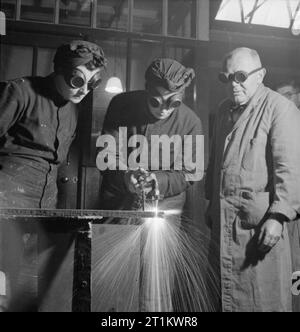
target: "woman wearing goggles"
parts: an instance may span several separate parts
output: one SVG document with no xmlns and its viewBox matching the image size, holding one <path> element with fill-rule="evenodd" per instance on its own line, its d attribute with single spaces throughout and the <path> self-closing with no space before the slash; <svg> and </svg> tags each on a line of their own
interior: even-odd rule
<svg viewBox="0 0 300 332">
<path fill-rule="evenodd" d="M 96 89 L 100 85 L 101 81 L 101 70 L 98 68 L 89 70 L 85 65 L 81 65 L 76 67 L 62 71 L 60 71 L 56 78 L 57 82 L 57 86 L 58 92 L 62 95 L 65 100 L 69 100 L 74 103 L 78 103 L 92 90 Z"/>
<path fill-rule="evenodd" d="M 162 87 L 157 87 L 155 91 L 148 92 L 148 104 L 150 111 L 154 117 L 160 119 L 164 119 L 170 116 L 173 111 L 181 106 L 182 102 L 182 93 L 174 92 L 171 93 L 166 89 Z"/>
<path fill-rule="evenodd" d="M 87 79 L 85 75 L 81 69 L 77 68 L 76 68 L 70 72 L 66 73 L 64 76 L 66 82 L 71 88 L 75 89 L 79 89 L 87 85 L 87 90 L 93 90 L 95 89 L 101 84 L 102 80 L 101 75 L 99 71 L 97 71 L 95 75 L 87 81 Z"/>
</svg>

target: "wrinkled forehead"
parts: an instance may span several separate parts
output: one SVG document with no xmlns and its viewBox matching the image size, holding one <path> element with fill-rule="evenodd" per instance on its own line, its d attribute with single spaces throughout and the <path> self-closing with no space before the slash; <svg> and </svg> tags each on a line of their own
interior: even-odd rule
<svg viewBox="0 0 300 332">
<path fill-rule="evenodd" d="M 262 66 L 259 60 L 253 58 L 250 54 L 241 52 L 241 53 L 234 54 L 226 59 L 225 60 L 223 64 L 223 70 L 224 72 L 233 73 L 237 71 L 242 71 L 249 72 Z"/>
</svg>

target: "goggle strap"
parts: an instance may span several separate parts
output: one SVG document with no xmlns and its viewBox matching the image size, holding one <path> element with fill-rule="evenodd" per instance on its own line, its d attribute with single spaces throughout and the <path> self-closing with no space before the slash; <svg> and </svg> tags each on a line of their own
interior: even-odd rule
<svg viewBox="0 0 300 332">
<path fill-rule="evenodd" d="M 258 68 L 248 73 L 248 77 L 249 76 L 263 69 L 265 67 L 261 67 L 259 68 Z"/>
</svg>

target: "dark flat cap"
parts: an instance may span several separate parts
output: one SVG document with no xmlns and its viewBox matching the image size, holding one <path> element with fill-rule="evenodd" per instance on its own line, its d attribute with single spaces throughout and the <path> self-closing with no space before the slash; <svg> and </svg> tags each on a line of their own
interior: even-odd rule
<svg viewBox="0 0 300 332">
<path fill-rule="evenodd" d="M 90 62 L 94 64 L 95 68 L 105 67 L 107 63 L 104 53 L 101 47 L 94 43 L 86 41 L 80 40 L 75 40 L 71 42 L 61 45 L 57 50 L 53 61 L 56 68 L 61 67 L 75 67 L 86 64 Z"/>
<path fill-rule="evenodd" d="M 195 71 L 191 68 L 187 68 L 175 60 L 167 58 L 158 58 L 153 61 L 147 69 L 145 75 L 146 84 L 152 86 L 162 86 L 171 91 L 175 91 L 183 89 L 189 86 L 195 76 Z"/>
</svg>

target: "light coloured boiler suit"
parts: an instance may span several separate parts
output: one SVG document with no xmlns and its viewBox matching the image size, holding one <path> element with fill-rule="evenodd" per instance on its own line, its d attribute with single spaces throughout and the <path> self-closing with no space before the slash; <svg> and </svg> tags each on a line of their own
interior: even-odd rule
<svg viewBox="0 0 300 332">
<path fill-rule="evenodd" d="M 210 202 L 207 214 L 211 223 L 212 239 L 217 245 L 214 253 L 219 259 L 222 310 L 227 312 L 236 311 L 291 311 L 291 255 L 287 228 L 285 223 L 281 238 L 274 248 L 266 254 L 259 253 L 257 243 L 260 228 L 270 213 L 285 215 L 292 223 L 297 217 L 300 207 L 300 113 L 294 104 L 261 84 L 235 124 L 231 121 L 229 100 L 221 105 L 215 124 L 211 155 L 206 180 L 206 196 Z"/>
</svg>

